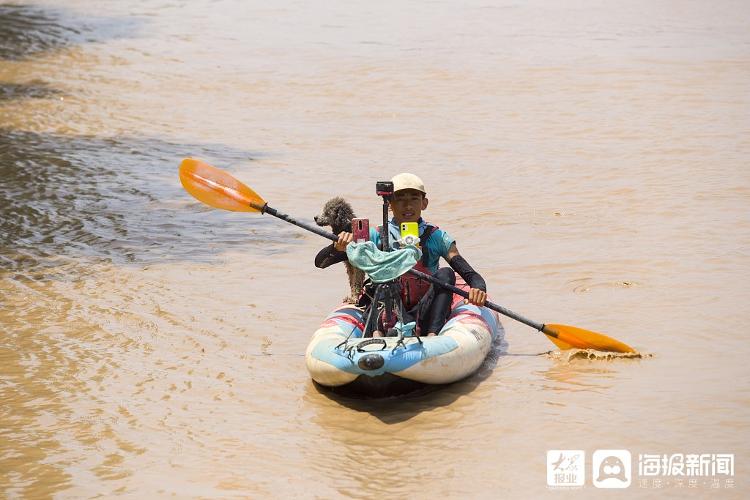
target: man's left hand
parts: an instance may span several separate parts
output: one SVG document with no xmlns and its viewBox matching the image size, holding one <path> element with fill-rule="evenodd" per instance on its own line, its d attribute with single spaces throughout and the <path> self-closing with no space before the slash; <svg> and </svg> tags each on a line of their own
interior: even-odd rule
<svg viewBox="0 0 750 500">
<path fill-rule="evenodd" d="M 467 302 L 478 306 L 482 306 L 485 304 L 487 296 L 486 292 L 480 289 L 476 288 L 471 288 L 469 291 L 469 296 Z"/>
</svg>

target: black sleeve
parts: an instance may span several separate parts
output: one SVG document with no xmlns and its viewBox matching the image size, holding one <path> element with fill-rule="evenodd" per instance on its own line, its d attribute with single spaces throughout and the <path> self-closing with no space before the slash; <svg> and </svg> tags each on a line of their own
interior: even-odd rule
<svg viewBox="0 0 750 500">
<path fill-rule="evenodd" d="M 486 283 L 479 273 L 475 271 L 463 257 L 458 255 L 449 260 L 449 264 L 466 282 L 471 288 L 476 288 L 486 292 Z"/>
<path fill-rule="evenodd" d="M 322 269 L 334 264 L 347 260 L 346 252 L 336 251 L 333 243 L 325 247 L 319 251 L 315 258 L 315 266 Z"/>
</svg>

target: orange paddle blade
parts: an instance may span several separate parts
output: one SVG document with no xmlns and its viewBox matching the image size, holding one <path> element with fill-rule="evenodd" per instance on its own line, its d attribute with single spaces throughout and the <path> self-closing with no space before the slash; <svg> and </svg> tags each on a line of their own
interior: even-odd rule
<svg viewBox="0 0 750 500">
<path fill-rule="evenodd" d="M 193 196 L 200 201 L 212 207 L 231 211 L 248 212 L 261 212 L 267 204 L 260 196 L 247 186 L 226 172 L 196 159 L 187 158 L 182 161 L 179 170 L 179 177 L 184 188 Z"/>
<path fill-rule="evenodd" d="M 619 341 L 602 334 L 572 326 L 556 324 L 547 324 L 542 331 L 546 334 L 551 341 L 562 350 L 574 348 L 585 349 L 591 349 L 608 352 L 631 353 L 636 352 L 633 348 Z"/>
</svg>

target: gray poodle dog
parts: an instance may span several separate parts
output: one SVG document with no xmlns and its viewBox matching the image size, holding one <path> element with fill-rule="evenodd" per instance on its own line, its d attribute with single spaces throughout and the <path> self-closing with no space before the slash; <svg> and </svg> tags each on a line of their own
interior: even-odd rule
<svg viewBox="0 0 750 500">
<path fill-rule="evenodd" d="M 326 202 L 322 210 L 321 214 L 314 217 L 315 222 L 320 226 L 330 226 L 334 234 L 338 234 L 344 231 L 348 232 L 352 232 L 352 219 L 356 217 L 350 204 L 341 197 L 334 197 Z M 364 272 L 352 266 L 348 260 L 344 258 L 343 261 L 346 267 L 350 289 L 350 295 L 344 298 L 344 302 L 349 303 L 356 303 L 361 294 L 365 277 Z M 332 244 L 320 251 L 316 259 L 316 266 L 323 268 L 342 260 L 330 258 L 330 253 L 332 249 Z"/>
</svg>

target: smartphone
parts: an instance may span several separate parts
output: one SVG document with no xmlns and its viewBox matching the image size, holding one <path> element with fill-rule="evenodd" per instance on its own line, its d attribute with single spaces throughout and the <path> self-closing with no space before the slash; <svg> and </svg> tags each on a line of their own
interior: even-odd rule
<svg viewBox="0 0 750 500">
<path fill-rule="evenodd" d="M 417 222 L 406 222 L 400 224 L 401 240 L 404 244 L 409 245 L 419 246 L 419 227 Z"/>
<path fill-rule="evenodd" d="M 369 219 L 363 218 L 353 218 L 352 221 L 352 226 L 353 242 L 359 243 L 369 241 Z"/>
</svg>

